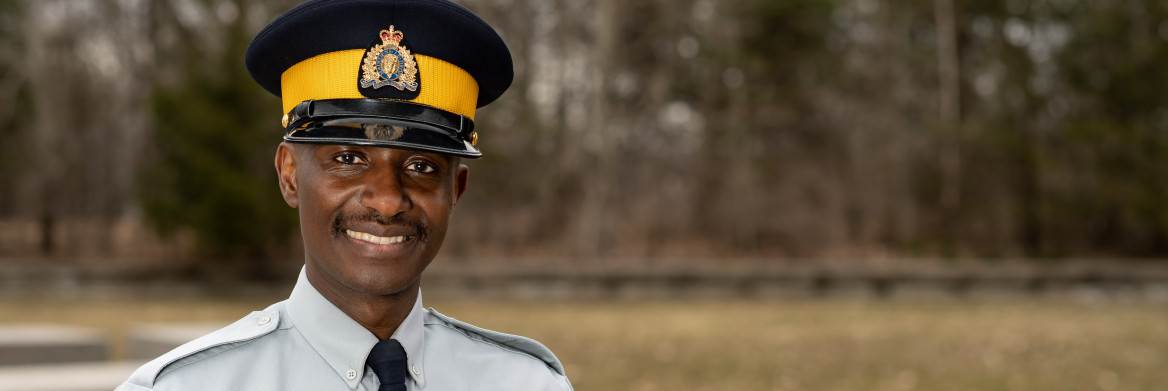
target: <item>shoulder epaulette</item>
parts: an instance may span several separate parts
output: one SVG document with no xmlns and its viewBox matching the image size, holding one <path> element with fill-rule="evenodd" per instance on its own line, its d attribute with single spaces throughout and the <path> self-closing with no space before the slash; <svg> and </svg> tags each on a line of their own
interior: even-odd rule
<svg viewBox="0 0 1168 391">
<path fill-rule="evenodd" d="M 442 314 L 431 307 L 428 312 L 447 325 L 462 331 L 470 335 L 476 335 L 485 340 L 505 347 L 531 356 L 542 361 L 560 375 L 565 376 L 565 371 L 561 363 L 549 349 L 537 341 L 526 337 L 498 332 L 478 327 Z"/>
<path fill-rule="evenodd" d="M 198 361 L 209 356 L 238 347 L 275 330 L 279 324 L 279 311 L 273 307 L 260 311 L 255 311 L 241 319 L 223 328 L 186 343 L 151 361 L 136 370 L 125 384 L 149 388 L 153 387 L 156 379 L 166 373 Z"/>
</svg>

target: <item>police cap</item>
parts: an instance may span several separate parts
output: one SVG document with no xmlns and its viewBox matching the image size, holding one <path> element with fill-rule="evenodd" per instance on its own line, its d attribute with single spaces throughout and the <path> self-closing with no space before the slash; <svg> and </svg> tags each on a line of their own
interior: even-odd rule
<svg viewBox="0 0 1168 391">
<path fill-rule="evenodd" d="M 476 109 L 496 100 L 512 83 L 513 65 L 509 50 L 494 29 L 472 12 L 447 0 L 310 0 L 284 13 L 259 32 L 247 48 L 245 63 L 255 82 L 282 99 L 286 142 L 386 146 L 474 158 L 482 155 L 474 145 L 478 138 L 473 122 Z"/>
</svg>

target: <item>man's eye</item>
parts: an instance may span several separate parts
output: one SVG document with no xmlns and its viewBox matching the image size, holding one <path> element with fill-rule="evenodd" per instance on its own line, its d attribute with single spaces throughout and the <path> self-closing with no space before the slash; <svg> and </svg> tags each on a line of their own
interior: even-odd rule
<svg viewBox="0 0 1168 391">
<path fill-rule="evenodd" d="M 409 164 L 408 164 L 407 168 L 413 171 L 421 173 L 433 173 L 436 169 L 431 165 L 424 162 L 414 162 Z"/>
<path fill-rule="evenodd" d="M 364 160 L 360 157 L 354 154 L 343 154 L 333 158 L 338 162 L 342 164 L 348 165 L 353 164 L 359 164 L 364 163 Z"/>
</svg>

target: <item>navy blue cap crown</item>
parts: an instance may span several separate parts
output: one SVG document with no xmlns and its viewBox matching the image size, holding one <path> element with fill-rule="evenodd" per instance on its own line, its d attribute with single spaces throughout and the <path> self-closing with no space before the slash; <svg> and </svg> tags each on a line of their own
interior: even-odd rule
<svg viewBox="0 0 1168 391">
<path fill-rule="evenodd" d="M 369 145 L 405 148 L 473 158 L 482 154 L 475 146 L 479 137 L 473 125 L 475 110 L 495 100 L 512 84 L 513 66 L 509 50 L 494 29 L 470 11 L 447 0 L 311 0 L 297 6 L 272 21 L 251 41 L 244 59 L 249 73 L 264 89 L 282 98 L 286 142 Z"/>
<path fill-rule="evenodd" d="M 281 76 L 284 71 L 302 61 L 320 54 L 351 49 L 366 49 L 379 31 L 393 25 L 398 30 L 406 32 L 410 50 L 415 53 L 441 59 L 461 68 L 470 74 L 479 85 L 477 106 L 481 107 L 497 99 L 511 84 L 513 77 L 513 63 L 507 46 L 491 26 L 466 8 L 445 0 L 311 0 L 297 6 L 275 19 L 256 36 L 248 47 L 245 58 L 246 66 L 252 76 L 263 88 L 277 96 L 281 96 Z"/>
</svg>

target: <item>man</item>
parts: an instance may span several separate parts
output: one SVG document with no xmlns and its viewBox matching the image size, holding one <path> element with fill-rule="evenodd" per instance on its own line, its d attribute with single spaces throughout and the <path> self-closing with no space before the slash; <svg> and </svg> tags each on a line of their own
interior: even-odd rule
<svg viewBox="0 0 1168 391">
<path fill-rule="evenodd" d="M 299 211 L 306 263 L 289 299 L 252 314 L 223 329 L 190 342 L 139 368 L 119 390 L 428 390 L 571 390 L 561 364 L 549 350 L 533 340 L 477 328 L 421 307 L 420 275 L 441 247 L 451 213 L 467 186 L 469 169 L 459 159 L 480 157 L 473 123 L 475 109 L 493 101 L 509 87 L 513 74 L 510 52 L 493 29 L 472 12 L 445 0 L 311 0 L 278 17 L 255 37 L 247 51 L 246 64 L 256 82 L 283 99 L 285 137 L 276 152 L 275 163 L 284 200 Z"/>
</svg>

